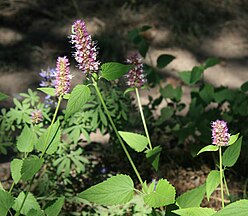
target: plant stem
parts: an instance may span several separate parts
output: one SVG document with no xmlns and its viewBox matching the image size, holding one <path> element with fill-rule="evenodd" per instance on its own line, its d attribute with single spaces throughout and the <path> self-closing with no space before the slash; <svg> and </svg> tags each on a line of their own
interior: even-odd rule
<svg viewBox="0 0 248 216">
<path fill-rule="evenodd" d="M 113 129 L 123 149 L 133 169 L 138 179 L 143 186 L 143 182 L 137 169 L 128 151 L 125 146 L 125 145 L 120 136 L 114 122 L 113 121 L 108 109 L 104 101 L 101 93 L 99 89 L 96 81 L 92 78 L 93 84 L 95 88 L 97 94 L 102 104 L 107 116 L 108 116 L 109 122 L 110 122 Z"/>
<path fill-rule="evenodd" d="M 220 178 L 221 192 L 222 207 L 223 209 L 224 207 L 224 194 L 223 183 L 223 179 L 222 181 L 223 176 L 221 175 L 223 175 L 222 164 L 222 158 L 221 145 L 219 148 L 219 158 L 220 172 Z"/>
<path fill-rule="evenodd" d="M 135 88 L 137 100 L 138 100 L 138 104 L 141 117 L 143 124 L 147 139 L 148 139 L 148 143 L 151 150 L 152 149 L 152 145 L 150 139 L 150 138 L 147 127 L 143 111 L 140 99 L 139 91 L 138 88 Z"/>
<path fill-rule="evenodd" d="M 13 182 L 9 190 L 9 193 L 11 193 L 15 184 L 14 181 Z"/>
<path fill-rule="evenodd" d="M 223 172 L 223 177 L 226 190 L 228 197 L 231 197 L 230 196 L 229 189 L 228 188 L 225 176 L 224 171 Z M 230 199 L 231 198 L 229 198 L 229 199 Z"/>
<path fill-rule="evenodd" d="M 62 95 L 60 95 L 58 101 L 58 103 L 53 116 L 52 122 L 51 122 L 47 137 L 46 136 L 45 145 L 46 146 L 40 157 L 41 160 L 49 147 L 49 144 L 47 147 L 47 143 L 51 132 L 52 125 L 54 124 L 60 105 L 62 100 Z M 30 192 L 31 187 L 35 178 L 35 175 L 34 175 L 31 180 L 29 184 L 29 187 L 22 202 L 20 209 L 18 210 L 15 216 L 19 216 L 26 200 L 29 192 Z"/>
</svg>

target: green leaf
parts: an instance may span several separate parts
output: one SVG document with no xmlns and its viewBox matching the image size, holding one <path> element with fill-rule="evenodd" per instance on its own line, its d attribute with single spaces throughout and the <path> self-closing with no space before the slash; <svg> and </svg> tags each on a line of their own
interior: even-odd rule
<svg viewBox="0 0 248 216">
<path fill-rule="evenodd" d="M 203 88 L 199 93 L 200 97 L 207 103 L 209 103 L 213 100 L 214 94 L 214 88 L 213 86 L 209 84 L 205 84 Z"/>
<path fill-rule="evenodd" d="M 223 155 L 223 165 L 228 167 L 232 167 L 236 162 L 237 161 L 240 154 L 242 142 L 242 138 L 244 137 L 240 137 L 237 141 L 226 149 Z"/>
<path fill-rule="evenodd" d="M 215 210 L 208 208 L 197 207 L 193 207 L 191 208 L 180 209 L 176 210 L 175 210 L 171 212 L 178 214 L 176 215 L 185 216 L 212 216 L 215 212 Z"/>
<path fill-rule="evenodd" d="M 197 83 L 201 78 L 202 74 L 204 71 L 204 70 L 200 65 L 199 67 L 195 66 L 192 70 L 193 71 L 184 71 L 179 73 L 179 76 L 186 84 L 191 85 Z"/>
<path fill-rule="evenodd" d="M 1 92 L 0 93 L 0 101 L 7 99 L 9 96 Z"/>
<path fill-rule="evenodd" d="M 166 99 L 168 98 L 174 100 L 179 101 L 181 99 L 182 95 L 182 91 L 181 87 L 173 88 L 171 84 L 166 85 L 163 89 L 162 87 L 160 90 L 160 92 L 162 96 Z"/>
<path fill-rule="evenodd" d="M 89 100 L 90 96 L 90 89 L 88 86 L 79 84 L 74 87 L 70 95 L 70 97 L 67 104 L 65 118 L 66 119 L 72 115 L 80 110 L 85 103 Z"/>
<path fill-rule="evenodd" d="M 63 94 L 63 99 L 68 100 L 69 99 L 71 94 L 65 94 L 64 96 Z"/>
<path fill-rule="evenodd" d="M 45 88 L 36 88 L 39 90 L 43 92 L 48 95 L 53 96 L 55 96 L 55 89 L 53 88 L 47 87 L 43 87 Z"/>
<path fill-rule="evenodd" d="M 160 125 L 164 123 L 164 122 L 172 117 L 174 113 L 174 109 L 172 107 L 168 106 L 167 107 L 163 107 L 161 110 L 161 115 L 158 119 L 155 124 L 158 125 Z"/>
<path fill-rule="evenodd" d="M 198 187 L 188 191 L 179 196 L 176 200 L 176 201 L 180 207 L 181 208 L 198 207 L 200 207 L 200 205 L 204 197 L 206 188 L 204 183 L 203 185 L 202 185 Z"/>
<path fill-rule="evenodd" d="M 8 212 L 9 208 L 10 209 L 14 203 L 14 199 L 11 195 L 11 194 L 5 191 L 0 189 L 0 215 L 2 216 L 6 216 Z"/>
<path fill-rule="evenodd" d="M 209 151 L 216 151 L 220 148 L 217 146 L 213 145 L 209 145 L 204 147 L 196 154 L 199 155 L 201 153 Z"/>
<path fill-rule="evenodd" d="M 64 204 L 65 198 L 63 197 L 61 197 L 57 199 L 56 202 L 55 202 L 47 208 L 45 210 L 46 215 L 49 216 L 58 216 Z"/>
<path fill-rule="evenodd" d="M 118 79 L 124 75 L 129 72 L 129 70 L 134 66 L 132 65 L 125 65 L 120 63 L 114 62 L 108 62 L 110 63 L 106 63 L 101 66 L 102 73 L 102 77 L 109 81 Z"/>
<path fill-rule="evenodd" d="M 216 170 L 212 170 L 209 174 L 206 180 L 206 193 L 208 201 L 209 201 L 209 199 L 212 193 L 213 193 L 220 183 L 220 172 Z"/>
<path fill-rule="evenodd" d="M 248 81 L 244 83 L 243 83 L 241 87 L 240 87 L 243 92 L 247 92 L 248 90 Z"/>
<path fill-rule="evenodd" d="M 153 207 L 155 208 L 171 204 L 175 202 L 175 188 L 165 179 L 160 179 L 155 187 L 156 189 L 150 193 L 145 195 L 144 198 L 144 202 L 151 207 Z"/>
<path fill-rule="evenodd" d="M 103 182 L 93 186 L 79 194 L 79 197 L 98 204 L 105 205 L 111 205 L 124 204 L 128 202 L 133 198 L 134 192 L 134 184 L 132 180 L 129 176 L 120 174 L 112 177 Z"/>
<path fill-rule="evenodd" d="M 214 214 L 213 216 L 236 216 L 234 215 L 241 216 L 247 216 L 248 214 L 248 201 L 247 199 L 245 200 L 240 200 L 230 204 L 223 209 Z"/>
<path fill-rule="evenodd" d="M 163 54 L 159 56 L 157 60 L 157 66 L 158 68 L 162 68 L 166 66 L 172 61 L 176 58 L 175 57 L 171 55 L 167 54 Z"/>
<path fill-rule="evenodd" d="M 25 181 L 26 181 L 30 179 L 39 171 L 42 166 L 44 160 L 37 157 L 34 157 L 30 158 L 25 158 L 23 161 L 23 163 L 21 171 L 22 176 L 21 179 Z"/>
<path fill-rule="evenodd" d="M 205 62 L 204 68 L 207 69 L 207 68 L 212 67 L 220 63 L 219 59 L 215 58 L 208 58 Z"/>
<path fill-rule="evenodd" d="M 12 160 L 10 165 L 11 169 L 11 173 L 12 179 L 13 179 L 15 184 L 17 184 L 21 178 L 21 171 L 23 163 L 23 161 L 19 159 L 16 159 Z"/>
<path fill-rule="evenodd" d="M 191 71 L 181 71 L 183 72 L 179 72 L 178 74 L 180 78 L 181 78 L 183 82 L 189 85 L 190 83 L 191 85 Z"/>
<path fill-rule="evenodd" d="M 229 146 L 233 144 L 237 141 L 238 138 L 240 133 L 238 133 L 234 135 L 231 135 L 229 140 L 228 145 Z"/>
<path fill-rule="evenodd" d="M 27 215 L 28 213 L 31 209 L 38 210 L 38 211 L 41 210 L 39 205 L 37 201 L 33 195 L 33 194 L 29 192 L 22 208 L 21 213 L 22 214 Z M 19 210 L 23 201 L 25 196 L 24 192 L 21 192 L 18 196 L 15 201 L 15 204 L 13 205 L 13 209 L 17 211 Z"/>
<path fill-rule="evenodd" d="M 148 143 L 148 139 L 145 136 L 138 134 L 130 132 L 119 131 L 119 133 L 120 135 L 127 144 L 136 151 L 138 152 L 142 152 L 146 147 Z"/>
<path fill-rule="evenodd" d="M 26 216 L 45 216 L 43 212 L 41 211 L 43 210 L 31 209 Z"/>
<path fill-rule="evenodd" d="M 159 146 L 157 146 L 152 149 L 148 149 L 150 150 L 145 151 L 146 155 L 146 157 L 151 164 L 152 164 L 153 168 L 157 171 L 159 166 L 159 160 L 162 148 Z"/>
<path fill-rule="evenodd" d="M 44 152 L 46 148 L 47 149 L 46 152 L 48 154 L 53 154 L 57 149 L 60 142 L 61 133 L 59 120 L 57 120 L 53 125 L 48 127 L 44 133 L 42 134 L 37 143 L 36 148 L 39 151 Z M 46 137 L 49 135 L 49 138 Z M 48 146 L 48 150 L 47 148 Z"/>
<path fill-rule="evenodd" d="M 21 152 L 29 152 L 33 151 L 34 146 L 37 141 L 37 138 L 35 132 L 30 128 L 26 125 L 25 125 L 23 130 L 22 131 L 21 135 L 18 137 L 17 142 L 17 149 Z"/>
<path fill-rule="evenodd" d="M 134 87 L 130 87 L 128 88 L 124 91 L 124 95 L 125 95 L 130 92 L 135 91 L 135 88 Z"/>
</svg>

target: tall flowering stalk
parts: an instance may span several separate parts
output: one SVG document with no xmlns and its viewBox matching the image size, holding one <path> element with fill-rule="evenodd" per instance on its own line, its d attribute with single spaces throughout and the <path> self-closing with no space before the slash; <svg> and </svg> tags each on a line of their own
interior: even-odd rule
<svg viewBox="0 0 248 216">
<path fill-rule="evenodd" d="M 97 61 L 97 56 L 98 52 L 97 51 L 96 44 L 92 39 L 86 28 L 85 22 L 81 20 L 76 20 L 72 26 L 72 35 L 70 36 L 71 40 L 70 42 L 74 45 L 75 51 L 73 55 L 78 64 L 79 69 L 85 74 L 87 75 L 93 72 L 97 72 L 99 68 L 100 63 L 101 62 Z"/>
<path fill-rule="evenodd" d="M 78 64 L 79 69 L 86 75 L 91 75 L 99 70 L 99 67 L 100 63 L 97 59 L 97 51 L 95 42 L 93 42 L 91 36 L 86 29 L 85 22 L 81 20 L 76 20 L 72 26 L 72 35 L 70 36 L 71 40 L 70 42 L 74 45 L 75 51 L 73 55 Z M 96 79 L 92 76 L 91 78 L 95 89 L 98 96 L 105 111 L 109 121 L 112 127 L 115 132 L 118 139 L 131 165 L 135 173 L 141 184 L 143 184 L 143 182 L 137 169 L 123 141 L 120 136 L 113 120 L 100 91 L 97 82 L 97 77 Z"/>
<path fill-rule="evenodd" d="M 140 99 L 139 90 L 147 81 L 145 77 L 143 69 L 143 65 L 142 60 L 139 54 L 140 53 L 135 52 L 134 54 L 130 55 L 127 59 L 127 63 L 132 64 L 134 67 L 130 70 L 126 76 L 127 80 L 127 85 L 130 87 L 135 89 L 137 99 L 140 113 L 144 129 L 148 140 L 149 148 L 152 149 L 152 146 L 149 134 L 146 123 L 142 107 Z"/>
<path fill-rule="evenodd" d="M 70 88 L 71 84 L 71 81 L 72 77 L 70 73 L 69 66 L 70 64 L 66 56 L 62 57 L 59 57 L 57 58 L 56 73 L 55 88 L 56 96 L 62 96 L 68 93 L 69 93 Z"/>
<path fill-rule="evenodd" d="M 223 146 L 227 146 L 230 138 L 230 134 L 228 133 L 228 129 L 227 124 L 225 121 L 221 120 L 217 120 L 213 122 L 212 123 L 212 144 L 213 144 L 219 147 L 219 160 L 220 178 L 221 192 L 222 208 L 224 208 L 224 197 L 223 178 L 223 173 L 222 156 L 222 151 L 221 147 Z"/>
</svg>

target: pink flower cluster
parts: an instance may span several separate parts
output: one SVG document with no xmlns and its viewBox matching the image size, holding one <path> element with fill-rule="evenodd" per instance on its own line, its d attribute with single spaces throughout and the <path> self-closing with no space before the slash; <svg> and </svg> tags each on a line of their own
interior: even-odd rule
<svg viewBox="0 0 248 216">
<path fill-rule="evenodd" d="M 75 21 L 72 27 L 72 35 L 70 36 L 71 40 L 71 43 L 75 45 L 74 46 L 76 50 L 73 54 L 74 57 L 78 64 L 79 69 L 85 74 L 89 74 L 91 72 L 97 72 L 99 68 L 100 62 L 96 60 L 97 56 L 97 52 L 96 48 L 95 43 L 96 42 L 92 41 L 91 35 L 87 32 L 85 22 L 81 20 L 76 20 L 78 21 Z"/>
<path fill-rule="evenodd" d="M 43 121 L 43 116 L 41 110 L 34 110 L 31 114 L 31 119 L 32 123 L 37 124 Z"/>
<path fill-rule="evenodd" d="M 68 93 L 70 89 L 72 76 L 71 76 L 69 68 L 70 63 L 69 62 L 66 56 L 62 57 L 59 57 L 57 58 L 56 73 L 55 88 L 56 96 L 59 96 L 64 95 Z"/>
<path fill-rule="evenodd" d="M 227 123 L 225 121 L 221 120 L 217 120 L 213 122 L 212 123 L 212 144 L 219 146 L 224 146 L 228 145 L 228 144 L 230 137 L 230 133 L 229 135 L 228 130 Z"/>
<path fill-rule="evenodd" d="M 139 88 L 143 86 L 146 82 L 146 79 L 144 75 L 143 66 L 142 60 L 138 53 L 137 52 L 129 56 L 128 60 L 127 58 L 127 63 L 132 64 L 135 66 L 130 70 L 126 76 L 127 80 L 127 85 L 131 87 L 135 87 Z"/>
</svg>

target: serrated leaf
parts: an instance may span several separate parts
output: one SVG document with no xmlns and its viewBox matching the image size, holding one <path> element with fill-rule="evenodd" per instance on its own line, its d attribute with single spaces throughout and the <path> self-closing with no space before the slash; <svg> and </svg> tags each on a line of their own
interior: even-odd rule
<svg viewBox="0 0 248 216">
<path fill-rule="evenodd" d="M 111 205 L 124 204 L 128 202 L 133 198 L 134 192 L 134 184 L 132 180 L 129 176 L 121 174 L 112 177 L 103 182 L 93 186 L 79 194 L 79 197 L 98 204 L 105 205 Z"/>
<path fill-rule="evenodd" d="M 157 59 L 157 66 L 158 68 L 162 68 L 166 66 L 172 61 L 175 59 L 175 56 L 174 56 L 167 54 L 164 54 L 160 55 Z"/>
<path fill-rule="evenodd" d="M 127 144 L 136 151 L 138 152 L 142 152 L 146 147 L 148 143 L 148 139 L 145 136 L 138 134 L 130 132 L 119 131 L 119 133 L 120 135 Z"/>
<path fill-rule="evenodd" d="M 159 160 L 162 148 L 159 146 L 157 146 L 152 149 L 148 149 L 150 150 L 145 151 L 146 155 L 146 157 L 151 164 L 152 164 L 153 168 L 157 171 L 159 166 Z"/>
<path fill-rule="evenodd" d="M 6 191 L 5 191 L 1 189 L 0 190 L 0 215 L 2 216 L 6 216 L 8 212 L 8 211 L 12 206 L 14 203 L 14 199 L 11 195 L 11 194 Z"/>
<path fill-rule="evenodd" d="M 176 201 L 180 207 L 181 208 L 198 207 L 199 207 L 203 199 L 205 194 L 206 186 L 204 183 L 203 185 L 202 185 L 198 187 L 188 191 L 179 196 L 176 200 Z"/>
<path fill-rule="evenodd" d="M 209 174 L 206 180 L 206 193 L 208 201 L 209 201 L 209 199 L 212 193 L 213 193 L 220 183 L 220 172 L 216 170 L 212 170 Z"/>
<path fill-rule="evenodd" d="M 17 140 L 17 149 L 21 152 L 29 152 L 33 151 L 34 146 L 37 141 L 37 138 L 35 132 L 30 128 L 26 125 L 25 124 L 24 128 L 21 133 Z"/>
<path fill-rule="evenodd" d="M 204 68 L 207 69 L 207 68 L 212 67 L 220 63 L 219 59 L 215 58 L 209 58 L 205 61 L 205 65 Z"/>
<path fill-rule="evenodd" d="M 33 195 L 33 194 L 29 192 L 22 208 L 21 213 L 22 214 L 27 215 L 28 213 L 31 209 L 38 210 L 38 211 L 41 210 L 39 205 L 37 201 Z M 18 196 L 15 201 L 15 204 L 13 205 L 13 209 L 17 211 L 19 210 L 23 201 L 25 196 L 24 192 L 21 192 Z"/>
<path fill-rule="evenodd" d="M 21 171 L 21 175 L 22 175 L 21 179 L 25 181 L 29 180 L 39 171 L 42 166 L 44 160 L 37 157 L 34 157 L 30 158 L 25 158 L 23 161 L 23 163 Z"/>
<path fill-rule="evenodd" d="M 15 184 L 17 184 L 21 178 L 21 171 L 23 163 L 23 161 L 19 159 L 16 159 L 12 160 L 10 165 L 11 169 L 11 173 L 12 179 L 13 179 Z"/>
<path fill-rule="evenodd" d="M 55 89 L 50 87 L 45 87 L 43 88 L 36 88 L 39 90 L 43 92 L 48 95 L 53 96 L 55 96 Z"/>
<path fill-rule="evenodd" d="M 45 209 L 45 212 L 47 216 L 58 216 L 64 204 L 65 198 L 63 197 L 58 198 L 52 205 L 51 205 Z"/>
<path fill-rule="evenodd" d="M 236 216 L 234 215 L 241 216 L 247 216 L 248 214 L 248 201 L 247 199 L 245 200 L 240 200 L 230 204 L 223 209 L 212 215 L 215 216 Z"/>
<path fill-rule="evenodd" d="M 215 212 L 215 210 L 208 208 L 197 207 L 193 207 L 192 208 L 188 208 L 182 209 L 174 210 L 171 212 L 178 214 L 176 215 L 185 216 L 212 216 Z"/>
<path fill-rule="evenodd" d="M 171 204 L 175 202 L 175 188 L 165 179 L 160 179 L 157 184 L 155 188 L 156 188 L 155 191 L 151 192 L 151 193 L 144 196 L 144 202 L 151 207 L 158 208 L 156 207 L 160 207 Z"/>
<path fill-rule="evenodd" d="M 7 99 L 9 96 L 1 92 L 0 93 L 0 101 Z"/>
<path fill-rule="evenodd" d="M 230 138 L 228 142 L 228 146 L 232 145 L 233 144 L 237 141 L 238 138 L 240 133 L 236 133 L 238 134 L 232 135 L 231 134 Z"/>
<path fill-rule="evenodd" d="M 204 147 L 196 154 L 199 155 L 201 153 L 209 151 L 216 151 L 220 148 L 217 146 L 213 145 L 209 145 Z"/>
<path fill-rule="evenodd" d="M 70 97 L 67 104 L 65 118 L 66 119 L 72 115 L 80 110 L 85 103 L 89 100 L 91 92 L 90 93 L 90 89 L 88 86 L 79 84 L 74 87 L 70 95 Z"/>
<path fill-rule="evenodd" d="M 57 149 L 60 142 L 61 133 L 59 120 L 58 119 L 53 125 L 48 127 L 44 133 L 42 134 L 38 140 L 36 147 L 37 150 L 43 152 L 46 150 L 46 153 L 49 154 L 53 154 Z M 50 136 L 47 138 L 48 134 Z"/>
<path fill-rule="evenodd" d="M 242 142 L 242 138 L 244 137 L 240 137 L 235 143 L 228 147 L 227 148 L 224 153 L 223 156 L 223 165 L 228 167 L 232 167 L 235 164 L 239 157 L 241 149 Z"/>
<path fill-rule="evenodd" d="M 110 62 L 108 63 L 104 63 L 101 67 L 102 73 L 102 77 L 109 81 L 118 79 L 124 75 L 129 72 L 129 70 L 134 66 L 132 65 L 125 65 L 120 63 L 114 62 Z"/>
</svg>

